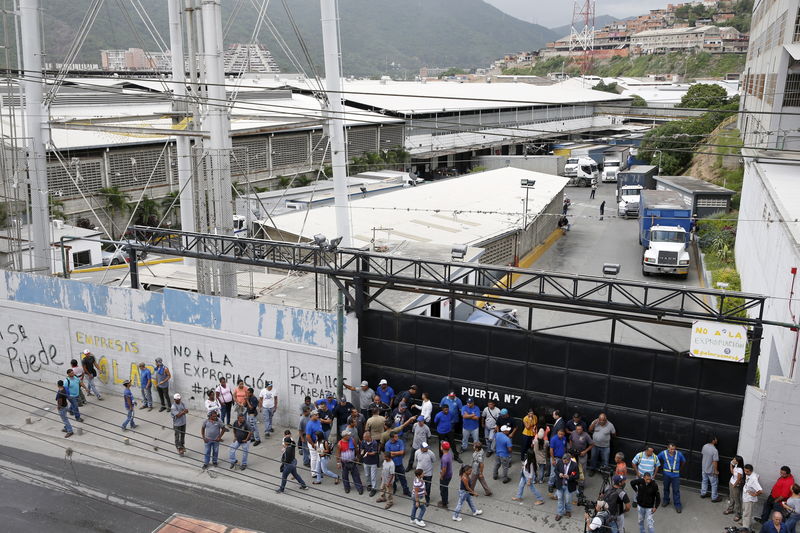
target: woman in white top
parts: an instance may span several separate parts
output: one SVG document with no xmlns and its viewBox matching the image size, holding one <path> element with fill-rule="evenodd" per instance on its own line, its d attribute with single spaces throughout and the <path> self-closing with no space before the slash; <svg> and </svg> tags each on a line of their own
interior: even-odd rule
<svg viewBox="0 0 800 533">
<path fill-rule="evenodd" d="M 219 380 L 219 384 L 215 390 L 217 399 L 220 403 L 221 406 L 220 421 L 226 424 L 230 425 L 230 420 L 233 401 L 233 396 L 231 388 L 227 384 L 226 378 L 222 377 Z"/>
<path fill-rule="evenodd" d="M 412 405 L 411 409 L 416 409 L 420 411 L 420 416 L 424 419 L 426 423 L 430 423 L 431 419 L 432 411 L 433 407 L 429 397 L 428 393 L 423 392 L 421 396 L 422 400 L 422 405 L 421 407 L 415 404 Z"/>
<path fill-rule="evenodd" d="M 215 391 L 211 390 L 207 393 L 207 398 L 205 401 L 205 406 L 207 411 L 207 415 L 214 411 L 221 415 L 221 403 L 217 400 Z"/>
<path fill-rule="evenodd" d="M 726 510 L 723 514 L 728 515 L 733 513 L 736 521 L 741 520 L 742 510 L 742 491 L 744 484 L 744 461 L 741 456 L 737 456 L 730 462 L 730 488 L 728 506 Z"/>
<path fill-rule="evenodd" d="M 317 432 L 316 435 L 317 439 L 316 446 L 320 459 L 318 463 L 318 468 L 316 474 L 316 481 L 313 481 L 312 484 L 320 484 L 324 476 L 326 475 L 335 479 L 335 484 L 339 484 L 339 476 L 328 468 L 328 464 L 332 453 L 332 447 L 329 441 L 325 440 L 323 432 Z"/>
</svg>

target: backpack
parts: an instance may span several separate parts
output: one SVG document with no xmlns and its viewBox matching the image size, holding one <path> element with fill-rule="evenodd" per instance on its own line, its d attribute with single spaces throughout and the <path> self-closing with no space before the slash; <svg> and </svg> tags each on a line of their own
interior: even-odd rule
<svg viewBox="0 0 800 533">
<path fill-rule="evenodd" d="M 610 511 L 599 511 L 595 516 L 601 519 L 601 530 L 605 531 L 609 528 L 609 524 L 611 517 Z"/>
<path fill-rule="evenodd" d="M 623 513 L 622 502 L 620 496 L 622 489 L 614 487 L 611 487 L 602 494 L 602 499 L 608 503 L 609 508 L 608 512 L 610 516 L 618 516 Z"/>
</svg>

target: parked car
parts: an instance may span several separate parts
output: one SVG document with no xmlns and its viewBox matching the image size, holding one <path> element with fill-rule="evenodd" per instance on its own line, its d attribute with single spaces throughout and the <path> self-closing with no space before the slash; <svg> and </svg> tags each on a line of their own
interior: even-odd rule
<svg viewBox="0 0 800 533">
<path fill-rule="evenodd" d="M 102 252 L 102 262 L 103 266 L 120 265 L 118 264 L 128 263 L 130 259 L 128 253 L 123 250 L 117 250 L 113 252 Z"/>
<path fill-rule="evenodd" d="M 487 305 L 482 309 L 477 309 L 467 318 L 467 322 L 477 324 L 503 327 L 515 329 L 522 329 L 518 321 L 517 310 L 512 308 L 506 308 L 498 309 L 491 305 Z"/>
</svg>

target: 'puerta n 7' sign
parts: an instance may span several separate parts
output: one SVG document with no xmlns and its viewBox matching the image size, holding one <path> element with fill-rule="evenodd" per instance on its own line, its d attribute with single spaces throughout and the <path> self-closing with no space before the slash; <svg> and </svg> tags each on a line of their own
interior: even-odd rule
<svg viewBox="0 0 800 533">
<path fill-rule="evenodd" d="M 744 362 L 747 344 L 747 328 L 744 326 L 719 323 L 711 321 L 698 321 L 693 322 L 690 344 L 690 356 L 703 358 L 716 359 L 734 362 Z"/>
</svg>

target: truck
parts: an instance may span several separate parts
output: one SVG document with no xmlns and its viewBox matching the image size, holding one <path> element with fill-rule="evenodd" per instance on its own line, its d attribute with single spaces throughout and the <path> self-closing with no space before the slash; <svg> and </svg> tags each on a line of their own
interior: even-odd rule
<svg viewBox="0 0 800 533">
<path fill-rule="evenodd" d="M 653 273 L 664 274 L 673 274 L 685 279 L 688 275 L 691 260 L 689 250 L 691 227 L 691 208 L 686 205 L 681 195 L 674 191 L 643 190 L 641 194 L 639 220 L 639 243 L 643 247 L 642 272 L 645 277 Z"/>
<path fill-rule="evenodd" d="M 597 182 L 599 175 L 599 170 L 595 161 L 588 157 L 572 157 L 568 158 L 564 170 L 564 176 L 570 178 L 570 180 L 567 185 L 572 186 L 588 187 Z"/>
<path fill-rule="evenodd" d="M 604 152 L 603 170 L 601 178 L 602 182 L 617 182 L 617 173 L 628 168 L 628 161 L 630 154 L 630 147 L 626 146 L 612 146 Z"/>
<path fill-rule="evenodd" d="M 618 216 L 625 218 L 630 217 L 638 217 L 639 213 L 639 203 L 641 192 L 645 190 L 655 189 L 656 184 L 655 179 L 658 170 L 657 167 L 650 165 L 635 165 L 624 171 L 617 172 L 617 192 L 616 199 L 618 206 Z"/>
</svg>

